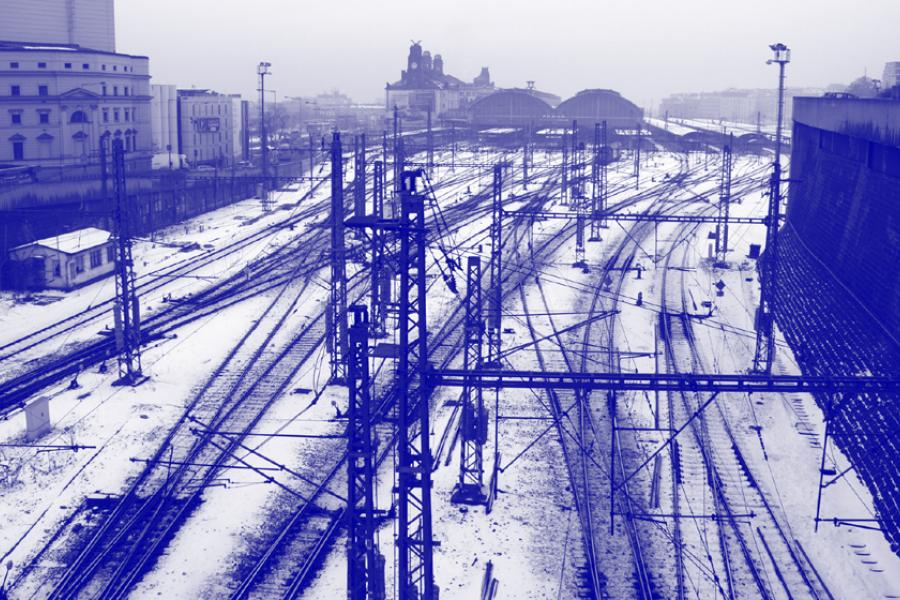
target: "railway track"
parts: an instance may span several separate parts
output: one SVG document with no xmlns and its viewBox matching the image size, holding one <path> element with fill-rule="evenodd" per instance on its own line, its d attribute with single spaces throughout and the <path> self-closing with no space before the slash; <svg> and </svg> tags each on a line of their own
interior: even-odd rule
<svg viewBox="0 0 900 600">
<path fill-rule="evenodd" d="M 142 340 L 146 343 L 160 338 L 184 325 L 244 300 L 272 290 L 285 283 L 296 265 L 299 257 L 306 262 L 304 276 L 327 263 L 324 247 L 328 231 L 320 224 L 251 263 L 240 272 L 158 312 L 145 317 L 142 326 Z M 115 354 L 115 344 L 111 334 L 71 346 L 59 355 L 51 355 L 29 364 L 26 371 L 0 382 L 0 415 L 20 408 L 27 399 L 53 383 L 75 376 L 86 367 L 106 361 Z M 30 349 L 66 335 L 75 330 L 111 316 L 112 300 L 107 300 L 82 313 L 65 318 L 53 325 L 6 345 L 7 353 L 0 361 L 11 359 Z M 271 234 L 262 231 L 206 255 L 200 260 L 186 259 L 177 265 L 166 269 L 139 285 L 139 294 L 163 288 L 172 277 L 185 275 L 240 251 Z M 293 228 L 313 216 L 327 213 L 327 202 L 323 201 L 290 217 L 275 227 L 280 230 Z M 442 182 L 443 187 L 457 185 L 466 178 L 468 172 L 464 170 Z M 456 210 L 463 210 L 480 198 L 474 198 Z M 317 255 L 315 248 L 321 248 Z"/>
<path fill-rule="evenodd" d="M 830 598 L 831 594 L 797 546 L 784 517 L 765 495 L 757 483 L 727 414 L 719 402 L 714 402 L 691 423 L 689 435 L 680 437 L 677 456 L 680 485 L 672 491 L 682 499 L 684 508 L 700 519 L 693 519 L 696 535 L 685 543 L 697 547 L 697 553 L 707 555 L 709 569 L 706 575 L 718 593 L 726 597 L 797 598 Z M 673 253 L 668 254 L 662 276 L 662 310 L 660 314 L 660 330 L 669 372 L 707 372 L 704 359 L 695 342 L 693 323 L 698 309 L 690 297 L 685 279 L 687 270 L 695 268 L 688 244 L 682 244 L 678 283 L 674 287 L 668 282 Z M 704 399 L 695 394 L 669 394 L 669 417 L 683 423 L 700 409 Z M 699 574 L 694 579 L 693 595 L 703 596 L 704 592 L 696 580 L 704 576 Z M 712 511 L 705 519 L 701 506 Z"/>
<path fill-rule="evenodd" d="M 620 493 L 621 511 L 627 547 L 617 548 L 608 535 L 598 533 L 597 523 L 609 524 L 608 514 L 595 518 L 595 498 L 609 492 L 597 483 L 607 478 L 610 463 L 596 453 L 596 447 L 605 445 L 610 433 L 607 424 L 610 418 L 608 403 L 590 402 L 587 394 L 568 393 L 564 401 L 560 399 L 561 393 L 551 391 L 548 395 L 572 481 L 581 521 L 588 568 L 592 569 L 591 592 L 597 598 L 611 593 L 607 590 L 632 590 L 640 598 L 656 598 L 666 589 L 682 590 L 682 556 L 678 522 L 672 532 L 655 523 L 642 525 L 633 515 L 646 510 L 638 499 L 641 495 L 626 488 Z M 580 364 L 576 363 L 560 334 L 560 329 L 550 318 L 550 327 L 562 352 L 563 368 L 570 370 L 588 370 L 588 348 L 608 348 L 607 369 L 619 370 L 614 350 L 617 310 L 624 274 L 630 267 L 641 243 L 651 232 L 652 225 L 644 223 L 634 227 L 614 250 L 599 273 L 582 334 Z M 644 555 L 643 545 L 659 548 L 672 545 L 675 549 L 674 581 L 666 580 L 663 569 L 650 570 L 649 561 Z M 632 557 L 633 569 L 631 577 L 622 580 L 622 570 L 610 569 L 604 572 L 596 555 L 599 547 L 608 555 Z M 676 191 L 667 186 L 662 186 L 654 192 L 659 198 L 647 211 L 667 212 L 688 207 L 691 200 L 667 204 L 658 202 Z M 618 453 L 616 461 L 624 479 L 626 459 L 622 454 L 625 445 L 618 436 L 611 451 Z M 541 353 L 532 319 L 528 318 L 526 325 L 532 332 L 540 368 L 546 369 L 547 362 Z M 751 173 L 743 179 L 736 178 L 736 191 L 743 180 L 746 186 L 745 192 L 759 185 L 754 180 L 758 173 Z M 603 320 L 609 327 L 594 328 L 598 320 L 598 307 L 604 304 L 609 316 Z M 546 314 L 552 313 L 539 278 L 538 287 Z M 529 314 L 527 298 L 520 289 L 522 307 Z M 606 470 L 604 477 L 589 474 L 592 469 Z M 574 433 L 562 430 L 566 423 Z M 568 414 L 574 410 L 577 417 L 573 420 Z M 612 270 L 621 270 L 623 274 L 616 276 Z M 599 410 L 598 406 L 606 406 L 606 412 Z M 604 296 L 609 300 L 604 303 L 600 301 Z M 708 181 L 711 176 L 701 178 Z"/>
<path fill-rule="evenodd" d="M 196 423 L 183 419 L 153 458 L 156 468 L 148 468 L 116 507 L 116 519 L 107 519 L 85 549 L 80 552 L 51 596 L 65 598 L 80 593 L 99 598 L 122 598 L 152 565 L 154 560 L 200 500 L 200 494 L 241 444 L 240 436 L 218 440 L 218 447 L 212 435 L 201 434 L 201 449 L 192 454 L 197 443 Z M 258 345 L 248 341 L 239 345 L 260 349 L 258 356 L 246 349 L 244 359 L 229 357 L 230 373 L 250 372 L 249 384 L 231 380 L 222 372 L 217 372 L 194 402 L 208 428 L 249 431 L 271 403 L 284 391 L 279 382 L 286 383 L 322 342 L 321 314 L 300 335 L 284 345 L 284 353 L 272 353 L 280 325 L 272 326 L 272 338 Z M 337 495 L 330 487 L 338 483 L 343 456 L 322 481 L 310 482 L 299 493 L 304 499 L 301 510 L 276 532 L 275 539 L 254 567 L 249 586 L 239 588 L 237 598 L 272 589 L 263 580 L 267 572 L 279 572 L 274 566 L 287 555 L 303 555 L 302 568 L 286 577 L 285 597 L 295 597 L 308 582 L 310 576 L 342 526 L 342 510 L 323 510 L 314 500 L 327 495 Z M 574 224 L 564 226 L 530 258 L 517 251 L 525 238 L 526 218 L 517 218 L 511 226 L 514 261 L 506 273 L 507 296 L 523 286 L 533 266 L 528 260 L 548 261 L 564 244 L 574 231 Z M 435 362 L 447 365 L 459 348 L 457 328 L 462 315 L 456 306 L 435 336 Z M 487 194 L 460 203 L 448 212 L 456 225 L 477 220 L 483 214 L 475 209 Z M 390 447 L 389 426 L 381 424 L 383 447 L 382 461 Z M 232 385 L 229 392 L 213 391 L 202 401 L 208 386 Z M 187 470 L 192 463 L 208 465 L 200 473 Z M 536 207 L 543 201 L 537 191 L 529 202 Z M 387 393 L 384 407 L 387 412 L 392 404 L 392 395 Z M 191 460 L 173 460 L 176 450 Z M 286 285 L 275 301 L 288 302 L 283 296 Z M 291 310 L 282 306 L 277 313 L 289 314 Z M 123 552 L 120 542 L 132 545 Z M 186 425 L 192 437 L 183 436 Z M 167 460 L 164 448 L 172 448 Z M 194 486 L 176 483 L 182 479 Z M 279 492 L 291 496 L 286 487 Z M 339 449 L 323 452 L 341 454 Z"/>
<path fill-rule="evenodd" d="M 199 502 L 200 495 L 215 475 L 234 455 L 234 448 L 241 446 L 241 434 L 217 442 L 204 435 L 197 440 L 196 422 L 209 423 L 209 428 L 248 433 L 274 400 L 283 394 L 286 385 L 324 340 L 324 312 L 320 314 L 294 338 L 279 332 L 312 281 L 313 269 L 299 283 L 296 268 L 289 278 L 294 284 L 285 285 L 260 320 L 209 380 L 144 470 L 103 524 L 90 533 L 87 545 L 81 548 L 49 597 L 65 598 L 77 594 L 99 598 L 121 598 L 151 565 L 158 554 Z M 259 324 L 278 318 L 263 338 L 259 332 L 267 329 Z M 203 421 L 196 420 L 195 414 L 203 415 Z M 304 488 L 300 498 L 310 492 Z"/>
<path fill-rule="evenodd" d="M 315 570 L 342 527 L 343 508 L 332 526 L 321 528 L 313 517 L 315 513 L 310 504 L 299 507 L 282 525 L 274 530 L 274 535 L 244 573 L 239 577 L 231 598 L 271 597 L 296 598 L 308 585 Z M 447 367 L 461 349 L 462 306 L 456 305 L 438 319 L 443 324 L 430 336 L 433 350 L 429 357 L 431 362 L 440 367 Z M 376 410 L 376 428 L 379 450 L 376 461 L 379 466 L 388 458 L 396 440 L 397 432 L 388 418 L 396 400 L 396 391 L 390 380 L 378 385 L 387 386 Z M 317 501 L 328 489 L 337 490 L 344 482 L 345 443 L 341 441 L 334 453 L 340 457 L 327 471 L 328 475 L 322 481 L 318 492 L 310 498 L 310 503 Z M 520 263 L 506 274 L 505 286 L 521 286 L 525 278 Z M 565 235 L 562 231 L 545 245 L 544 255 L 550 257 L 565 242 Z M 512 237 L 520 241 L 526 235 L 522 228 L 527 219 L 519 217 L 510 228 Z M 460 207 L 449 215 L 468 215 L 471 221 L 472 207 Z M 533 203 L 538 204 L 544 200 L 538 190 L 531 193 Z M 392 373 L 385 373 L 383 363 L 378 372 L 389 379 Z M 451 218 L 451 226 L 459 227 L 460 223 Z M 552 188 L 556 181 L 550 181 L 544 188 Z M 429 286 L 436 285 L 439 280 L 433 279 Z M 477 240 L 469 240 L 467 244 L 477 244 Z M 488 228 L 483 228 L 481 235 L 487 234 Z M 300 554 L 294 552 L 299 546 Z"/>
</svg>

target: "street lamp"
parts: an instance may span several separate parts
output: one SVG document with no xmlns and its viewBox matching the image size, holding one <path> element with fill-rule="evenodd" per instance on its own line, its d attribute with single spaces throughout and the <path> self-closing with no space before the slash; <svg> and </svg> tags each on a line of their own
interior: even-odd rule
<svg viewBox="0 0 900 600">
<path fill-rule="evenodd" d="M 784 96 L 785 65 L 790 62 L 790 49 L 784 43 L 769 45 L 774 54 L 773 58 L 768 60 L 767 64 L 779 64 L 779 82 L 777 112 L 776 137 L 776 149 L 775 160 L 776 164 L 780 164 L 781 143 Z"/>
<path fill-rule="evenodd" d="M 761 266 L 761 286 L 760 301 L 757 317 L 756 351 L 754 357 L 754 371 L 768 375 L 771 374 L 775 351 L 775 339 L 774 322 L 777 284 L 778 234 L 780 215 L 782 177 L 780 160 L 781 156 L 782 130 L 784 95 L 785 67 L 790 61 L 790 49 L 782 43 L 769 45 L 775 56 L 766 64 L 777 64 L 779 68 L 779 75 L 775 151 L 773 170 L 770 180 L 769 202 L 766 233 L 765 257 Z"/>
<path fill-rule="evenodd" d="M 268 62 L 260 62 L 257 68 L 260 84 L 259 90 L 260 94 L 260 135 L 262 166 L 262 199 L 264 211 L 268 209 L 268 144 L 265 120 L 265 76 L 271 74 L 269 68 L 272 64 Z"/>
</svg>

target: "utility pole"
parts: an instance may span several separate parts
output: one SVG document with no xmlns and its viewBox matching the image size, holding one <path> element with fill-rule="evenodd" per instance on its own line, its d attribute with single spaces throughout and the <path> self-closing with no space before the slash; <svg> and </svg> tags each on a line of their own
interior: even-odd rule
<svg viewBox="0 0 900 600">
<path fill-rule="evenodd" d="M 610 153 L 607 141 L 607 123 L 605 120 L 595 124 L 594 137 L 594 158 L 592 166 L 592 204 L 591 235 L 589 241 L 601 241 L 601 229 L 606 228 L 606 219 L 597 215 L 603 215 L 606 210 L 606 206 L 608 174 L 607 167 L 610 160 Z"/>
<path fill-rule="evenodd" d="M 529 150 L 531 133 L 530 126 L 526 126 L 524 130 L 523 150 L 522 169 L 522 178 L 523 188 L 527 189 L 527 185 L 529 176 L 528 166 L 529 156 Z"/>
<path fill-rule="evenodd" d="M 568 200 L 568 186 L 569 188 L 568 179 L 568 141 L 567 130 L 564 126 L 562 134 L 562 174 L 561 197 L 561 201 L 563 205 L 566 205 Z"/>
<path fill-rule="evenodd" d="M 116 270 L 115 280 L 116 286 L 116 299 L 114 307 L 115 337 L 118 354 L 118 376 L 117 385 L 138 385 L 142 380 L 140 314 L 139 303 L 136 290 L 130 234 L 130 215 L 128 210 L 124 156 L 125 152 L 122 140 L 116 138 L 112 145 L 112 171 L 114 184 L 115 204 L 114 214 L 115 218 Z"/>
<path fill-rule="evenodd" d="M 501 335 L 502 317 L 502 251 L 503 247 L 502 214 L 502 165 L 498 164 L 494 166 L 492 194 L 492 219 L 490 229 L 491 249 L 489 270 L 490 274 L 490 290 L 488 304 L 488 340 L 487 367 L 494 368 L 500 368 Z"/>
<path fill-rule="evenodd" d="M 427 167 L 429 176 L 431 175 L 434 167 L 434 143 L 432 121 L 432 109 L 429 105 L 427 113 Z"/>
<path fill-rule="evenodd" d="M 355 153 L 354 162 L 354 216 L 365 217 L 366 209 L 366 147 L 367 143 L 366 138 L 366 134 L 362 133 L 354 138 Z"/>
<path fill-rule="evenodd" d="M 488 498 L 483 481 L 483 447 L 487 440 L 488 415 L 484 404 L 482 386 L 467 386 L 463 388 L 461 403 L 462 411 L 460 425 L 460 467 L 459 478 L 451 497 L 451 502 L 456 503 L 477 505 L 486 503 Z M 466 372 L 479 371 L 483 368 L 483 338 L 485 325 L 482 315 L 481 265 L 479 256 L 468 257 L 467 266 L 467 287 L 465 301 L 464 344 L 463 368 Z"/>
<path fill-rule="evenodd" d="M 455 121 L 451 121 L 451 172 L 455 172 L 455 167 L 457 148 Z"/>
<path fill-rule="evenodd" d="M 108 197 L 108 179 L 109 175 L 108 160 L 110 137 L 110 132 L 105 132 L 99 136 L 99 152 L 101 183 L 101 191 L 104 202 Z M 170 166 L 171 164 L 171 157 L 170 159 Z"/>
<path fill-rule="evenodd" d="M 641 156 L 642 132 L 642 123 L 638 121 L 637 128 L 636 143 L 635 150 L 634 165 L 635 189 L 639 189 Z"/>
<path fill-rule="evenodd" d="M 377 452 L 376 442 L 373 438 L 371 402 L 371 383 L 368 353 L 368 327 L 366 307 L 355 305 L 350 308 L 353 315 L 353 324 L 349 330 L 348 361 L 348 385 L 349 393 L 347 433 L 348 441 L 348 529 L 347 554 L 348 600 L 383 600 L 385 596 L 384 565 L 386 560 L 379 550 L 376 537 L 376 510 L 374 498 L 376 481 L 374 458 Z"/>
<path fill-rule="evenodd" d="M 585 190 L 585 158 L 585 145 L 578 142 L 577 133 L 577 121 L 573 121 L 573 159 L 572 192 L 573 203 L 576 210 L 576 245 L 575 249 L 576 255 L 573 267 L 587 270 L 585 255 L 585 230 L 587 218 L 587 210 Z"/>
<path fill-rule="evenodd" d="M 347 323 L 347 289 L 345 255 L 343 173 L 342 148 L 339 132 L 334 131 L 331 150 L 331 193 L 332 197 L 331 208 L 331 305 L 328 313 L 329 317 L 327 324 L 329 348 L 331 356 L 331 383 L 343 383 L 346 379 Z"/>
<path fill-rule="evenodd" d="M 780 216 L 781 192 L 781 153 L 785 71 L 786 64 L 790 62 L 790 49 L 782 43 L 769 46 L 775 55 L 766 64 L 778 64 L 779 70 L 775 155 L 770 183 L 769 202 L 767 221 L 765 254 L 759 264 L 761 289 L 759 305 L 756 318 L 757 335 L 753 370 L 760 373 L 771 374 L 775 350 L 774 322 L 777 287 L 778 232 Z"/>
<path fill-rule="evenodd" d="M 314 174 L 315 153 L 315 149 L 313 136 L 311 131 L 308 132 L 309 140 L 309 177 L 310 189 L 312 190 L 314 186 L 313 180 Z"/>
<path fill-rule="evenodd" d="M 399 193 L 400 187 L 400 177 L 402 169 L 402 164 L 403 160 L 401 155 L 400 142 L 400 120 L 398 107 L 395 105 L 393 109 L 393 176 L 395 194 Z"/>
<path fill-rule="evenodd" d="M 729 226 L 728 221 L 730 214 L 730 199 L 732 179 L 733 133 L 730 133 L 728 142 L 723 148 L 722 157 L 723 155 L 722 176 L 720 188 L 719 211 L 719 216 L 724 218 L 717 226 L 715 244 L 715 248 L 718 264 L 725 266 L 728 249 Z"/>
<path fill-rule="evenodd" d="M 269 197 L 268 162 L 268 142 L 267 129 L 265 121 L 265 76 L 271 74 L 269 68 L 272 64 L 268 62 L 259 62 L 257 69 L 259 80 L 260 104 L 260 134 L 262 169 L 262 206 L 264 211 L 269 211 L 271 208 Z"/>
<path fill-rule="evenodd" d="M 385 334 L 386 320 L 386 307 L 390 291 L 390 281 L 385 262 L 384 233 L 375 227 L 371 235 L 371 264 L 370 273 L 371 277 L 370 286 L 372 319 L 370 329 L 373 336 L 378 337 Z M 381 221 L 384 217 L 384 161 L 374 161 L 373 190 L 373 211 L 372 215 L 375 222 Z"/>
</svg>

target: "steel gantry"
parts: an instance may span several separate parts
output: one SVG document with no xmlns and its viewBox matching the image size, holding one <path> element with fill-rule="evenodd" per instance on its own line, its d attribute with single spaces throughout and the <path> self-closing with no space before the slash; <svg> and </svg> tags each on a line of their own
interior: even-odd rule
<svg viewBox="0 0 900 600">
<path fill-rule="evenodd" d="M 641 153 L 641 149 L 643 133 L 642 128 L 642 122 L 638 122 L 637 127 L 635 148 L 634 161 L 634 165 L 635 189 L 639 189 L 640 179 Z"/>
<path fill-rule="evenodd" d="M 373 228 L 371 235 L 370 301 L 371 309 L 371 319 L 370 328 L 373 336 L 378 337 L 385 335 L 387 306 L 391 291 L 389 270 L 385 260 L 385 239 L 384 232 Z M 375 222 L 384 219 L 384 196 L 385 192 L 384 165 L 383 161 L 375 161 L 373 179 L 373 208 L 372 215 Z"/>
<path fill-rule="evenodd" d="M 502 181 L 503 177 L 502 164 L 494 165 L 493 176 L 491 222 L 490 229 L 491 249 L 489 269 L 488 322 L 487 329 L 488 345 L 486 365 L 499 369 L 500 364 L 502 313 L 502 262 L 503 234 Z"/>
<path fill-rule="evenodd" d="M 428 358 L 426 298 L 426 247 L 425 208 L 426 194 L 418 189 L 418 181 L 425 175 L 421 169 L 401 172 L 399 184 L 400 208 L 395 218 L 375 220 L 374 216 L 354 217 L 346 222 L 347 227 L 396 232 L 400 247 L 395 257 L 399 279 L 398 310 L 398 342 L 391 353 L 396 359 L 396 420 L 398 432 L 396 483 L 397 529 L 396 538 L 397 560 L 396 576 L 397 596 L 398 600 L 437 600 L 437 590 L 434 583 L 432 519 L 431 515 L 432 457 L 429 442 L 429 407 L 430 387 L 427 383 Z"/>
<path fill-rule="evenodd" d="M 116 383 L 122 385 L 135 385 L 142 380 L 141 349 L 140 310 L 135 281 L 130 233 L 130 215 L 128 209 L 124 155 L 125 151 L 122 140 L 116 138 L 112 145 L 112 170 L 115 205 L 114 211 L 116 256 L 115 269 L 116 300 L 114 306 L 115 338 L 118 355 L 118 372 L 119 378 Z"/>
<path fill-rule="evenodd" d="M 720 194 L 718 208 L 718 214 L 721 220 L 716 226 L 715 251 L 717 261 L 721 264 L 725 263 L 728 250 L 729 226 L 733 161 L 733 134 L 730 134 L 728 143 L 723 146 L 722 155 L 722 171 L 720 183 Z"/>
<path fill-rule="evenodd" d="M 401 175 L 400 247 L 399 266 L 400 288 L 399 327 L 400 348 L 397 374 L 398 386 L 398 426 L 400 435 L 398 454 L 398 527 L 397 540 L 398 562 L 398 590 L 400 600 L 436 600 L 433 566 L 433 542 L 431 513 L 432 459 L 429 444 L 429 389 L 425 377 L 428 370 L 426 295 L 426 234 L 424 218 L 425 196 L 417 191 L 417 181 L 423 174 L 419 171 L 404 171 Z"/>
<path fill-rule="evenodd" d="M 366 173 L 367 167 L 366 158 L 367 142 L 365 132 L 354 137 L 354 214 L 359 215 L 364 215 L 366 211 Z"/>
<path fill-rule="evenodd" d="M 569 182 L 569 157 L 568 136 L 568 132 L 566 128 L 563 128 L 561 139 L 562 152 L 561 173 L 561 203 L 565 206 L 568 202 Z"/>
<path fill-rule="evenodd" d="M 589 241 L 601 241 L 601 229 L 607 227 L 606 220 L 603 216 L 606 211 L 606 203 L 608 192 L 608 172 L 607 168 L 611 158 L 608 145 L 607 123 L 604 119 L 601 124 L 596 122 L 594 130 L 593 153 L 591 168 L 592 191 L 591 196 L 591 233 Z"/>
<path fill-rule="evenodd" d="M 572 145 L 571 192 L 572 205 L 576 213 L 576 238 L 574 267 L 586 269 L 587 265 L 585 259 L 585 229 L 589 215 L 585 190 L 585 147 L 583 143 L 579 143 L 577 134 L 578 130 L 577 120 L 573 120 L 572 125 L 573 132 Z"/>
<path fill-rule="evenodd" d="M 461 407 L 460 430 L 460 465 L 459 478 L 451 497 L 452 503 L 485 504 L 488 497 L 485 489 L 483 477 L 483 449 L 487 439 L 487 429 L 488 419 L 484 401 L 483 388 L 476 386 L 464 386 L 460 402 Z M 465 306 L 463 371 L 476 372 L 483 368 L 483 341 L 485 325 L 482 314 L 481 266 L 480 257 L 468 257 L 467 268 Z"/>
<path fill-rule="evenodd" d="M 371 385 L 368 351 L 368 323 L 366 307 L 355 305 L 350 308 L 353 315 L 353 325 L 349 328 L 348 361 L 348 373 L 347 377 L 349 394 L 347 434 L 348 440 L 347 460 L 348 478 L 348 522 L 347 556 L 348 600 L 383 600 L 385 596 L 384 570 L 385 560 L 379 549 L 376 533 L 375 487 L 376 483 L 375 456 L 378 451 L 372 428 Z"/>
<path fill-rule="evenodd" d="M 463 387 L 467 385 L 490 388 L 547 389 L 577 389 L 633 391 L 780 393 L 824 392 L 869 393 L 895 392 L 900 391 L 900 379 L 874 376 L 868 377 L 742 374 L 655 373 L 627 372 L 570 372 L 493 370 L 487 369 L 474 373 L 459 369 L 437 369 L 429 372 L 428 379 L 432 386 Z"/>
<path fill-rule="evenodd" d="M 342 147 L 339 132 L 334 132 L 332 138 L 331 157 L 331 294 L 327 322 L 327 339 L 331 360 L 331 382 L 336 383 L 343 383 L 346 378 L 347 310 L 347 288 L 345 254 L 343 168 Z"/>
</svg>

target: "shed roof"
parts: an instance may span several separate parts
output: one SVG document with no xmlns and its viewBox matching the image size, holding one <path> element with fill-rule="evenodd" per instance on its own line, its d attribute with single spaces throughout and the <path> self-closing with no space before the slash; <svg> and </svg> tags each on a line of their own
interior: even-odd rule
<svg viewBox="0 0 900 600">
<path fill-rule="evenodd" d="M 110 232 L 97 228 L 89 227 L 64 234 L 35 241 L 19 246 L 13 249 L 26 248 L 32 246 L 39 246 L 51 249 L 67 254 L 76 254 L 104 245 L 109 241 L 111 236 Z"/>
</svg>

